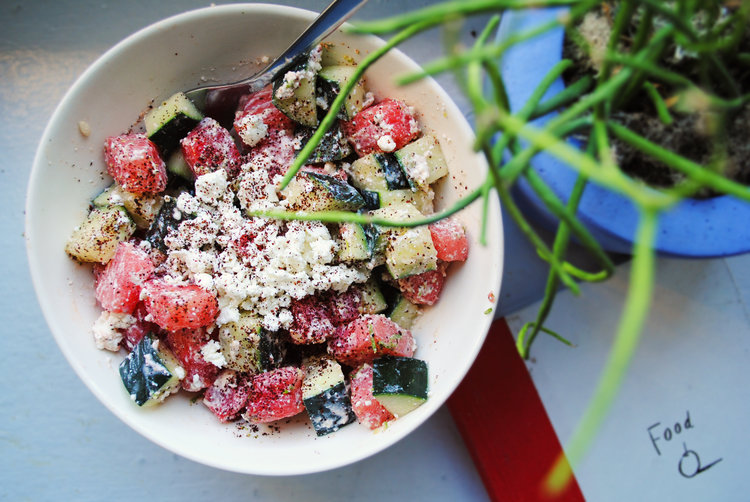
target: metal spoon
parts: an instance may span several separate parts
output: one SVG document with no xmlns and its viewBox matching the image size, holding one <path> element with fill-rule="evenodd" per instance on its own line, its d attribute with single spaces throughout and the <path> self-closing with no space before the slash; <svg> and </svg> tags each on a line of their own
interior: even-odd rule
<svg viewBox="0 0 750 502">
<path fill-rule="evenodd" d="M 250 77 L 233 83 L 203 86 L 185 92 L 188 98 L 207 115 L 215 119 L 223 125 L 227 126 L 231 125 L 238 102 L 241 96 L 261 90 L 272 82 L 275 77 L 297 63 L 300 57 L 313 48 L 342 24 L 360 7 L 368 0 L 334 0 L 287 49 L 264 69 Z"/>
</svg>

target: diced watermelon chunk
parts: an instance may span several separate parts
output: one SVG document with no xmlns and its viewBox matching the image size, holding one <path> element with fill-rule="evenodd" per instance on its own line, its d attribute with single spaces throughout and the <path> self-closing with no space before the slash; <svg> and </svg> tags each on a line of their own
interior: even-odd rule
<svg viewBox="0 0 750 502">
<path fill-rule="evenodd" d="M 404 297 L 414 304 L 423 305 L 433 305 L 438 301 L 444 285 L 446 275 L 444 263 L 439 263 L 437 269 L 404 278 L 398 280 L 398 286 Z"/>
<path fill-rule="evenodd" d="M 104 310 L 132 314 L 139 300 L 142 284 L 153 275 L 154 266 L 149 257 L 148 253 L 132 242 L 120 242 L 117 247 L 115 253 L 106 266 L 98 275 L 96 282 L 96 290 L 95 295 Z"/>
<path fill-rule="evenodd" d="M 311 344 L 324 342 L 334 332 L 334 319 L 327 300 L 323 295 L 316 296 L 312 295 L 299 300 L 292 301 L 291 310 L 293 318 L 292 325 L 289 330 L 290 337 L 295 344 Z"/>
<path fill-rule="evenodd" d="M 261 143 L 251 149 L 247 154 L 247 163 L 251 165 L 254 169 L 262 169 L 268 172 L 271 177 L 279 174 L 284 175 L 295 158 L 295 140 L 293 134 L 285 130 L 272 131 Z"/>
<path fill-rule="evenodd" d="M 253 376 L 250 381 L 250 394 L 246 404 L 247 410 L 243 416 L 250 422 L 261 423 L 271 422 L 296 415 L 305 409 L 302 398 L 302 385 L 304 377 L 304 371 L 297 367 L 287 366 Z"/>
<path fill-rule="evenodd" d="M 437 252 L 437 259 L 448 262 L 453 261 L 464 261 L 467 259 L 469 250 L 468 240 L 464 228 L 458 220 L 454 218 L 446 218 L 429 225 L 429 229 L 431 233 L 432 240 Z"/>
<path fill-rule="evenodd" d="M 120 136 L 110 137 L 105 140 L 104 155 L 109 173 L 124 190 L 137 194 L 154 194 L 162 192 L 166 188 L 167 178 L 165 163 L 160 157 L 156 146 L 143 134 L 125 134 Z"/>
<path fill-rule="evenodd" d="M 378 145 L 378 140 L 384 136 L 389 136 L 392 141 L 390 151 L 399 149 L 418 137 L 420 130 L 412 109 L 402 101 L 393 99 L 385 99 L 379 103 L 364 109 L 358 113 L 350 120 L 341 123 L 342 130 L 347 137 L 359 156 L 363 156 L 373 152 L 381 152 L 385 151 Z"/>
<path fill-rule="evenodd" d="M 185 391 L 195 392 L 208 387 L 213 383 L 219 372 L 219 368 L 213 364 L 205 360 L 200 349 L 211 339 L 204 329 L 182 329 L 166 333 L 166 339 L 174 354 L 185 371 L 185 376 L 180 383 Z"/>
<path fill-rule="evenodd" d="M 333 325 L 345 324 L 354 320 L 360 315 L 361 293 L 357 287 L 351 287 L 343 293 L 332 293 L 328 300 L 329 310 L 331 313 Z"/>
<path fill-rule="evenodd" d="M 222 127 L 217 121 L 210 117 L 205 117 L 198 124 L 186 137 L 181 140 L 181 148 L 186 162 L 196 177 L 222 169 L 226 171 L 229 177 L 236 175 L 240 166 L 240 154 L 228 130 Z"/>
<path fill-rule="evenodd" d="M 352 408 L 357 418 L 358 422 L 366 426 L 371 429 L 376 429 L 386 422 L 395 418 L 378 400 L 373 397 L 373 367 L 368 364 L 364 364 L 353 372 L 351 378 L 351 398 Z"/>
<path fill-rule="evenodd" d="M 216 317 L 218 313 L 218 303 L 214 294 L 194 284 L 184 285 L 170 284 L 160 279 L 152 279 L 143 284 L 143 295 L 146 308 L 155 324 L 168 331 L 173 331 L 185 328 L 197 328 L 209 325 Z"/>
<path fill-rule="evenodd" d="M 272 88 L 269 86 L 260 91 L 241 98 L 239 109 L 235 114 L 234 127 L 240 137 L 246 145 L 253 147 L 263 141 L 266 137 L 273 136 L 280 131 L 294 131 L 294 122 L 290 119 L 272 103 Z"/>
<path fill-rule="evenodd" d="M 390 319 L 380 314 L 366 314 L 345 325 L 340 326 L 328 340 L 328 350 L 339 362 L 353 367 L 365 363 L 369 363 L 377 357 L 388 355 L 411 357 L 416 349 L 416 343 L 410 331 L 402 328 Z"/>
<path fill-rule="evenodd" d="M 214 381 L 212 385 L 207 388 L 204 395 L 203 402 L 219 419 L 222 422 L 228 422 L 237 418 L 239 414 L 245 406 L 250 393 L 250 389 L 245 378 L 243 378 L 235 372 L 230 370 L 223 370 Z"/>
<path fill-rule="evenodd" d="M 152 332 L 156 334 L 159 330 L 158 326 L 145 320 L 148 313 L 143 302 L 138 302 L 132 314 L 136 320 L 132 325 L 123 331 L 123 340 L 128 350 L 131 351 L 146 334 Z"/>
</svg>

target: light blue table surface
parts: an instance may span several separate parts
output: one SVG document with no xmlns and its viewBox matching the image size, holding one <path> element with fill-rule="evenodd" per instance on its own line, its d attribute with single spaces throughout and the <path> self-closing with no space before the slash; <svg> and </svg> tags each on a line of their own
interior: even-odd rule
<svg viewBox="0 0 750 502">
<path fill-rule="evenodd" d="M 30 281 L 23 238 L 25 193 L 36 145 L 55 106 L 78 75 L 103 52 L 130 33 L 167 16 L 209 4 L 197 1 L 33 1 L 0 2 L 0 230 L 4 249 L 0 266 L 0 380 L 5 388 L 0 398 L 0 498 L 6 500 L 132 500 L 144 496 L 154 500 L 303 500 L 307 501 L 362 500 L 487 500 L 487 494 L 447 410 L 443 408 L 414 433 L 388 450 L 351 466 L 316 475 L 274 478 L 235 474 L 206 467 L 174 455 L 136 434 L 99 403 L 69 367 L 43 319 Z M 532 255 L 514 227 L 506 222 L 507 262 L 501 312 L 511 312 L 537 296 L 543 283 L 542 267 L 525 257 Z M 432 32 L 402 46 L 406 53 L 421 63 L 439 55 L 440 33 Z M 404 8 L 399 0 L 371 0 L 355 17 L 370 20 Z M 318 11 L 328 2 L 323 0 L 279 1 Z M 482 29 L 482 19 L 470 23 L 466 31 Z M 452 94 L 459 95 L 450 80 L 440 80 Z M 429 0 L 409 1 L 411 8 L 430 4 Z M 461 109 L 467 110 L 466 102 L 457 97 Z"/>
</svg>

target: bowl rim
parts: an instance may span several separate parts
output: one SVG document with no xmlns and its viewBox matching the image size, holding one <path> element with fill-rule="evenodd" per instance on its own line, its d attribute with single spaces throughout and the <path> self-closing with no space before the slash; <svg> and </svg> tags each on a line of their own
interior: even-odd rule
<svg viewBox="0 0 750 502">
<path fill-rule="evenodd" d="M 439 398 L 431 397 L 424 406 L 429 409 L 422 420 L 414 420 L 407 424 L 403 424 L 399 433 L 373 442 L 373 447 L 340 460 L 321 462 L 304 469 L 250 468 L 208 460 L 187 448 L 178 448 L 127 415 L 123 415 L 109 395 L 101 391 L 90 382 L 83 364 L 79 359 L 72 346 L 65 343 L 66 334 L 62 326 L 56 326 L 50 321 L 54 301 L 41 293 L 44 289 L 44 278 L 40 274 L 34 247 L 38 239 L 32 224 L 35 219 L 39 202 L 34 198 L 42 181 L 40 171 L 44 156 L 45 146 L 64 115 L 66 103 L 81 85 L 102 70 L 107 63 L 123 52 L 135 41 L 182 23 L 193 22 L 207 15 L 222 16 L 248 10 L 260 13 L 266 12 L 304 18 L 310 22 L 318 13 L 304 9 L 273 4 L 260 3 L 256 4 L 230 4 L 194 9 L 165 18 L 140 29 L 125 38 L 99 56 L 72 84 L 58 104 L 44 130 L 33 161 L 26 197 L 25 234 L 27 256 L 33 285 L 43 314 L 59 348 L 78 376 L 99 401 L 118 418 L 142 436 L 168 450 L 196 462 L 224 470 L 248 474 L 277 476 L 308 474 L 333 469 L 359 461 L 386 449 L 406 436 L 431 417 L 457 387 L 470 368 L 471 362 L 461 372 L 462 377 L 451 383 L 448 392 Z M 503 232 L 498 199 L 490 200 L 490 221 L 495 227 L 495 238 L 500 247 L 492 267 L 498 275 L 492 283 L 494 298 L 499 300 L 503 266 Z M 481 334 L 467 353 L 470 362 L 474 361 L 488 333 L 493 317 L 488 315 L 482 324 L 483 328 Z M 439 94 L 444 105 L 459 116 L 463 115 L 448 94 L 430 77 L 430 84 Z M 393 52 L 410 64 L 416 65 L 412 59 L 396 48 Z M 371 43 L 382 44 L 382 40 L 373 36 L 367 36 Z M 473 134 L 465 116 L 461 127 L 466 128 Z"/>
<path fill-rule="evenodd" d="M 661 214 L 655 249 L 662 255 L 698 258 L 730 256 L 750 251 L 750 225 L 735 225 L 736 221 L 750 221 L 750 203 L 724 195 L 707 199 L 686 199 Z M 578 215 L 586 226 L 593 230 L 606 250 L 631 254 L 639 215 L 637 208 L 625 197 L 593 182 L 588 184 L 579 205 Z M 537 84 L 552 66 L 561 60 L 564 29 L 560 26 L 539 37 L 515 45 L 505 53 L 501 62 L 507 89 L 512 111 L 520 109 Z M 545 153 L 541 153 L 532 160 L 532 166 L 561 200 L 566 201 L 576 181 L 577 172 L 565 163 Z M 559 17 L 567 9 L 561 8 L 546 8 L 533 11 L 509 11 L 503 18 L 498 34 L 500 40 L 507 38 L 511 32 L 521 29 L 529 29 Z M 553 223 L 553 219 L 544 205 L 527 183 L 520 180 L 514 187 L 513 193 L 523 200 L 523 204 L 547 224 Z M 561 77 L 550 88 L 546 96 L 551 96 L 565 88 Z M 534 125 L 542 126 L 557 113 L 535 120 Z"/>
</svg>

